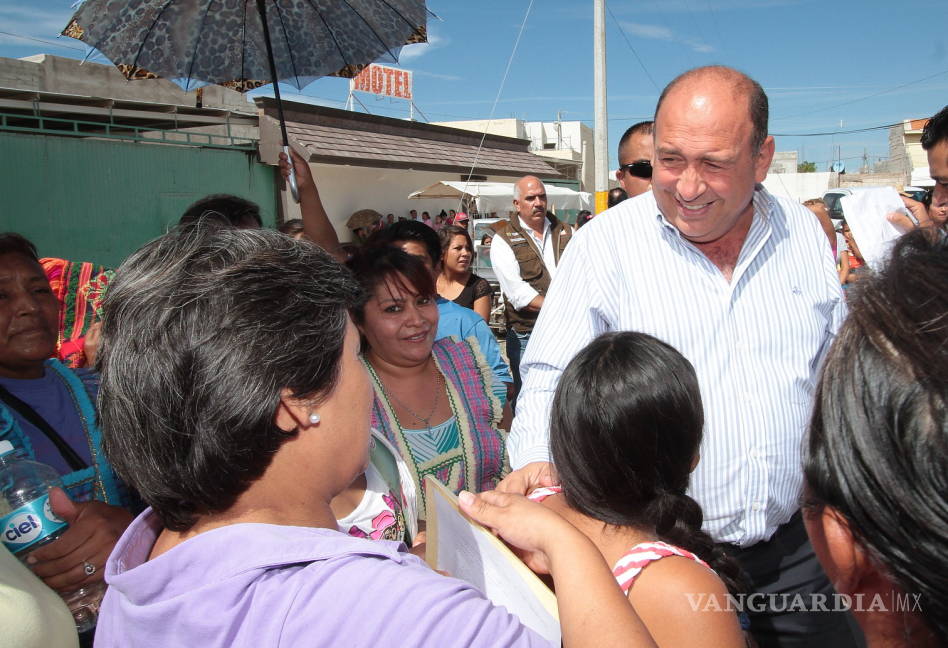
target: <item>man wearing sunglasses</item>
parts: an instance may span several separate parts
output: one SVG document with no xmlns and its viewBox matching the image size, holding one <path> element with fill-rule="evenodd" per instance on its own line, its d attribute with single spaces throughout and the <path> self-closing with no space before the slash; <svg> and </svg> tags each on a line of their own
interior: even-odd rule
<svg viewBox="0 0 948 648">
<path fill-rule="evenodd" d="M 619 168 L 616 172 L 616 178 L 630 198 L 647 192 L 651 186 L 653 149 L 653 121 L 645 121 L 635 124 L 625 131 L 619 142 L 618 151 Z"/>
</svg>

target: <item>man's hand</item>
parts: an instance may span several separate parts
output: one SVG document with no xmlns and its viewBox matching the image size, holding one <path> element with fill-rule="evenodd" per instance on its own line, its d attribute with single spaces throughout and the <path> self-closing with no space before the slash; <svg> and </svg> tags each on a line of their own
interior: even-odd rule
<svg viewBox="0 0 948 648">
<path fill-rule="evenodd" d="M 526 465 L 521 469 L 513 471 L 498 484 L 497 491 L 522 495 L 526 495 L 537 488 L 558 485 L 558 481 L 553 464 L 548 462 L 534 462 Z"/>
<path fill-rule="evenodd" d="M 61 489 L 55 488 L 50 491 L 49 501 L 53 513 L 69 523 L 69 528 L 55 541 L 32 552 L 27 558 L 27 565 L 51 588 L 64 592 L 72 591 L 84 585 L 103 581 L 105 562 L 120 537 L 134 517 L 124 509 L 96 501 L 73 503 Z M 86 574 L 86 563 L 96 569 L 92 574 Z"/>
<path fill-rule="evenodd" d="M 924 204 L 917 201 L 906 196 L 900 196 L 906 208 L 911 214 L 917 222 L 917 226 L 909 216 L 901 212 L 892 212 L 886 215 L 887 220 L 902 234 L 906 233 L 917 227 L 925 227 L 931 224 L 932 221 Z"/>
</svg>

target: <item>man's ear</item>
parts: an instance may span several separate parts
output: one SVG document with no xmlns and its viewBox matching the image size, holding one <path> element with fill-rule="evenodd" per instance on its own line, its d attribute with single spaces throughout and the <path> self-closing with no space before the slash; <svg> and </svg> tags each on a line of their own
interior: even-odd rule
<svg viewBox="0 0 948 648">
<path fill-rule="evenodd" d="M 283 432 L 290 433 L 311 427 L 310 418 L 312 411 L 312 404 L 294 397 L 289 389 L 283 389 L 280 394 L 280 400 L 275 417 L 275 423 Z"/>
<path fill-rule="evenodd" d="M 775 152 L 775 141 L 773 137 L 768 135 L 765 139 L 759 150 L 758 157 L 755 164 L 755 181 L 759 183 L 764 181 L 766 177 Z"/>
</svg>

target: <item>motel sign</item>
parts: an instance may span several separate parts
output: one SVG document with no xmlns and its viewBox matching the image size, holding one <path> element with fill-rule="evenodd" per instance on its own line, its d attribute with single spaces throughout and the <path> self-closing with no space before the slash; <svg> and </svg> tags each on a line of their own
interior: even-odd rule
<svg viewBox="0 0 948 648">
<path fill-rule="evenodd" d="M 379 96 L 405 99 L 410 101 L 412 97 L 412 72 L 376 64 L 372 64 L 363 69 L 361 73 L 350 81 L 350 92 L 355 91 L 374 94 Z"/>
</svg>

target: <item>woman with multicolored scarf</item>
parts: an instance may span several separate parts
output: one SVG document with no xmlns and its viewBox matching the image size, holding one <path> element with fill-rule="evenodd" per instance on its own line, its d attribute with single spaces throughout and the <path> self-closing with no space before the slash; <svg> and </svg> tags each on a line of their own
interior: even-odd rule
<svg viewBox="0 0 948 648">
<path fill-rule="evenodd" d="M 55 467 L 60 472 L 67 496 L 57 492 L 50 498 L 54 511 L 71 525 L 58 540 L 31 553 L 27 561 L 33 572 L 54 589 L 65 592 L 101 584 L 105 562 L 114 545 L 131 520 L 134 499 L 115 474 L 103 454 L 94 406 L 99 376 L 90 370 L 72 370 L 55 358 L 61 309 L 31 242 L 16 233 L 0 234 L 0 439 L 8 440 L 24 455 Z"/>
<path fill-rule="evenodd" d="M 434 477 L 456 493 L 462 490 L 481 491 L 493 489 L 509 469 L 504 442 L 509 419 L 505 386 L 496 380 L 475 339 L 446 338 L 435 342 L 438 319 L 435 284 L 430 273 L 421 261 L 395 248 L 370 249 L 349 263 L 369 299 L 351 313 L 363 339 L 363 360 L 369 372 L 375 393 L 371 423 L 396 447 L 410 470 L 418 492 L 420 514 L 424 516 L 424 477 Z"/>
</svg>

